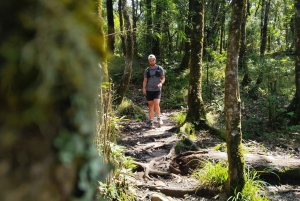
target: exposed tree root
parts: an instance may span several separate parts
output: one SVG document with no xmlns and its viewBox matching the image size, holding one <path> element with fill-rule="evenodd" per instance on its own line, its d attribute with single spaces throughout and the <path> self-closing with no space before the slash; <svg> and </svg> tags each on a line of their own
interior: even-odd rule
<svg viewBox="0 0 300 201">
<path fill-rule="evenodd" d="M 216 189 L 208 189 L 193 187 L 195 188 L 186 188 L 178 187 L 160 186 L 150 185 L 144 184 L 143 184 L 136 186 L 138 187 L 145 188 L 149 188 L 147 189 L 158 191 L 166 195 L 166 196 L 179 197 L 183 197 L 188 194 L 193 195 L 203 196 L 202 197 L 208 196 L 212 197 L 220 193 L 220 190 Z"/>
<path fill-rule="evenodd" d="M 143 178 L 146 179 L 152 180 L 152 179 L 149 175 L 149 174 L 156 175 L 165 176 L 169 176 L 180 177 L 174 174 L 173 173 L 160 171 L 153 169 L 153 167 L 156 162 L 153 160 L 148 163 L 133 162 L 133 164 L 137 165 L 143 168 L 144 169 L 144 173 Z"/>
</svg>

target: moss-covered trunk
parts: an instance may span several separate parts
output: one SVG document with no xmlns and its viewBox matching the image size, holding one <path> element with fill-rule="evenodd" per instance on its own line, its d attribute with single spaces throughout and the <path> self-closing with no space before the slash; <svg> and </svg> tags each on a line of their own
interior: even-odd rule
<svg viewBox="0 0 300 201">
<path fill-rule="evenodd" d="M 124 73 L 123 74 L 122 79 L 116 93 L 117 97 L 115 100 L 115 104 L 117 105 L 121 104 L 122 101 L 124 97 L 130 81 L 132 72 L 133 51 L 133 41 L 132 30 L 131 26 L 130 17 L 128 13 L 126 5 L 126 1 L 122 1 L 122 11 L 126 29 L 127 30 L 126 33 L 125 44 L 126 52 Z"/>
<path fill-rule="evenodd" d="M 186 122 L 189 122 L 195 125 L 196 128 L 199 129 L 205 125 L 206 125 L 206 114 L 204 104 L 202 97 L 202 69 L 203 67 L 202 62 L 203 50 L 204 28 L 204 0 L 191 0 L 192 6 L 192 13 L 194 13 L 192 16 L 192 23 L 193 25 L 191 33 L 191 57 L 190 74 L 188 94 L 188 111 L 186 119 Z"/>
<path fill-rule="evenodd" d="M 0 120 L 0 195 L 1 201 L 31 201 L 35 200 L 44 201 L 91 200 L 96 190 L 97 180 L 106 175 L 101 172 L 101 161 L 93 142 L 95 131 L 95 109 L 94 105 L 100 78 L 98 68 L 98 63 L 104 53 L 102 46 L 103 40 L 99 35 L 97 18 L 92 14 L 96 9 L 94 1 L 78 0 L 63 1 L 57 0 L 33 0 L 29 1 L 11 0 L 2 0 L 0 4 Z"/>
<path fill-rule="evenodd" d="M 291 120 L 291 124 L 295 125 L 299 125 L 300 123 L 300 0 L 296 0 L 294 5 L 295 7 L 295 42 L 295 58 L 296 56 L 295 65 L 295 78 L 296 92 L 294 97 L 287 109 L 287 112 L 293 112 L 293 113 L 290 118 Z"/>
<path fill-rule="evenodd" d="M 226 127 L 226 133 L 227 151 L 229 166 L 229 176 L 227 190 L 226 194 L 229 196 L 233 195 L 234 193 L 241 192 L 244 186 L 245 182 L 245 164 L 242 149 L 241 112 L 241 104 L 239 88 L 238 77 L 238 60 L 240 44 L 241 30 L 241 17 L 245 11 L 245 0 L 242 1 L 238 0 L 234 0 L 232 3 L 232 11 L 230 24 L 228 41 L 227 58 L 225 74 L 225 105 Z"/>
</svg>

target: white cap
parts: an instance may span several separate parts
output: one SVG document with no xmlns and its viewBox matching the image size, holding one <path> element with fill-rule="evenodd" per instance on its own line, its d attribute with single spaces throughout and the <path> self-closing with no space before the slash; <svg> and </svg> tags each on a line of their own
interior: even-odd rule
<svg viewBox="0 0 300 201">
<path fill-rule="evenodd" d="M 155 55 L 151 54 L 148 56 L 148 59 L 152 58 L 156 59 Z"/>
</svg>

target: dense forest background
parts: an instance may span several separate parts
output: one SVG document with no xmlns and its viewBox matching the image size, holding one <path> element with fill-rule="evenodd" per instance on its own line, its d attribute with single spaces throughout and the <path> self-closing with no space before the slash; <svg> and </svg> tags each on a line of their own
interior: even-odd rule
<svg viewBox="0 0 300 201">
<path fill-rule="evenodd" d="M 265 129 L 270 129 L 282 128 L 288 124 L 295 125 L 299 124 L 298 110 L 294 98 L 296 93 L 295 66 L 295 34 L 296 22 L 294 2 L 290 1 L 263 1 L 246 1 L 247 8 L 244 16 L 242 16 L 240 49 L 238 63 L 239 79 L 242 97 L 242 109 L 250 108 L 243 112 L 244 119 L 243 126 L 243 135 L 263 135 Z M 124 17 L 121 12 L 120 2 L 106 1 L 106 10 L 103 14 L 103 19 L 108 21 L 105 27 L 108 46 L 111 52 L 110 73 L 113 82 L 118 81 L 125 75 L 124 71 L 123 58 L 126 54 L 125 47 L 129 44 L 133 49 L 133 62 L 130 83 L 140 85 L 142 78 L 141 74 L 147 66 L 147 54 L 154 53 L 158 59 L 157 63 L 163 66 L 168 74 L 163 97 L 162 108 L 187 108 L 188 82 L 190 59 L 191 45 L 192 23 L 191 18 L 194 14 L 190 6 L 192 2 L 182 1 L 149 1 L 127 1 L 126 8 L 129 13 L 130 23 L 129 29 L 123 23 Z M 202 66 L 202 96 L 208 110 L 224 112 L 224 85 L 229 26 L 231 7 L 229 2 L 218 0 L 205 2 L 204 28 Z M 128 35 L 132 36 L 132 43 L 126 44 L 125 39 Z M 130 97 L 130 89 L 126 95 Z"/>
</svg>

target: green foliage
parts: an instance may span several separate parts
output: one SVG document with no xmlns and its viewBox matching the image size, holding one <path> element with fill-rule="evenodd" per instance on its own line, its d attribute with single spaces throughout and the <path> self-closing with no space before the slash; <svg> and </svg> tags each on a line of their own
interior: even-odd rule
<svg viewBox="0 0 300 201">
<path fill-rule="evenodd" d="M 224 185 L 228 178 L 228 166 L 227 162 L 223 161 L 216 163 L 208 161 L 206 161 L 202 163 L 204 163 L 204 166 L 201 168 L 196 169 L 192 174 L 193 177 L 200 181 L 199 186 L 203 186 L 208 188 L 215 187 L 219 187 L 223 185 Z"/>
<path fill-rule="evenodd" d="M 182 125 L 184 123 L 186 116 L 186 111 L 179 111 L 181 112 L 172 115 L 171 118 L 174 122 L 176 122 L 177 125 Z"/>
<path fill-rule="evenodd" d="M 124 99 L 123 99 L 122 103 L 118 106 L 116 111 L 118 115 L 122 116 L 131 117 L 138 121 L 142 121 L 147 119 L 147 115 L 146 114 L 141 107 L 140 107 L 135 104 L 130 100 L 127 100 L 126 98 Z"/>
<path fill-rule="evenodd" d="M 211 106 L 216 103 L 220 101 L 223 101 L 224 87 L 225 87 L 224 82 L 225 77 L 226 57 L 226 53 L 221 54 L 209 48 L 205 48 L 208 53 L 207 57 L 203 58 L 203 82 L 202 86 L 203 90 L 203 100 L 208 103 L 207 104 Z M 224 104 L 219 105 L 220 106 Z"/>
<path fill-rule="evenodd" d="M 194 138 L 195 136 L 195 128 L 194 124 L 190 123 L 186 123 L 180 127 L 180 131 L 181 135 L 186 136 L 189 138 Z"/>
<path fill-rule="evenodd" d="M 214 149 L 218 151 L 225 152 L 227 151 L 227 147 L 226 143 L 223 143 L 216 145 Z"/>
<path fill-rule="evenodd" d="M 260 180 L 258 172 L 254 171 L 249 171 L 249 169 L 247 173 L 246 171 L 246 180 L 245 185 L 242 191 L 243 192 L 239 192 L 235 195 L 229 198 L 228 201 L 268 201 L 268 198 L 265 196 L 260 194 L 260 191 L 264 189 L 267 184 L 267 183 Z"/>
<path fill-rule="evenodd" d="M 110 160 L 109 162 L 114 165 L 114 169 L 111 175 L 111 177 L 109 181 L 105 182 L 100 182 L 99 180 L 99 185 L 100 193 L 99 197 L 103 199 L 123 201 L 131 200 L 134 201 L 134 195 L 132 195 L 128 189 L 129 187 L 127 180 L 130 175 L 132 174 L 132 169 L 136 167 L 133 163 L 133 159 L 132 157 L 128 157 L 123 154 L 124 148 L 113 143 L 110 143 Z M 100 150 L 104 149 L 100 147 Z"/>
<path fill-rule="evenodd" d="M 178 109 L 184 107 L 186 107 L 188 99 L 187 100 L 188 95 L 187 86 L 188 88 L 189 76 L 189 70 L 179 73 L 175 70 L 176 69 L 172 70 L 171 69 L 166 72 L 166 82 L 163 87 L 162 93 L 162 99 L 161 104 L 162 108 Z"/>
<path fill-rule="evenodd" d="M 179 141 L 176 145 L 175 147 L 175 151 L 176 153 L 180 153 L 185 145 L 184 144 L 183 142 Z"/>
<path fill-rule="evenodd" d="M 195 170 L 192 174 L 193 177 L 200 181 L 199 183 L 199 187 L 211 188 L 222 187 L 228 179 L 228 166 L 227 162 L 223 161 L 217 163 L 208 161 L 205 161 L 203 167 Z M 260 195 L 259 192 L 264 189 L 267 183 L 260 180 L 258 172 L 254 171 L 246 171 L 246 178 L 245 185 L 242 191 L 233 196 L 228 199 L 228 201 L 265 201 L 269 200 L 263 195 Z"/>
</svg>

